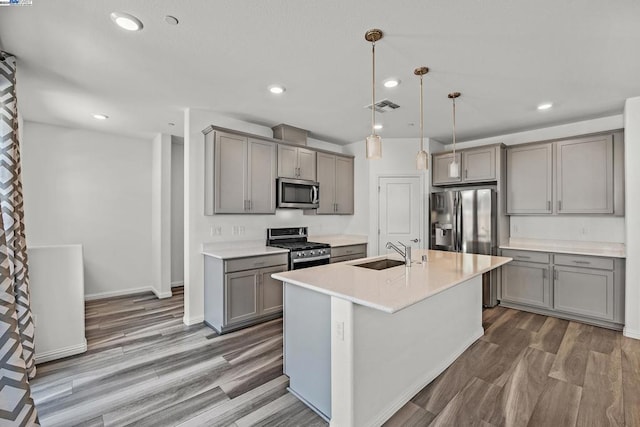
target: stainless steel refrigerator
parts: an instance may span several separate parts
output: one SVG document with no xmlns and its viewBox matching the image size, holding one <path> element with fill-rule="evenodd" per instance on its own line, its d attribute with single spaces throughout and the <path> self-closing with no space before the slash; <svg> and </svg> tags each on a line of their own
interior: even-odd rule
<svg viewBox="0 0 640 427">
<path fill-rule="evenodd" d="M 497 245 L 496 203 L 496 191 L 491 188 L 480 188 L 476 189 L 448 190 L 431 194 L 431 249 L 489 255 L 496 255 Z M 496 284 L 497 280 L 496 274 L 486 273 L 483 277 L 483 306 L 493 307 L 497 304 Z"/>
</svg>

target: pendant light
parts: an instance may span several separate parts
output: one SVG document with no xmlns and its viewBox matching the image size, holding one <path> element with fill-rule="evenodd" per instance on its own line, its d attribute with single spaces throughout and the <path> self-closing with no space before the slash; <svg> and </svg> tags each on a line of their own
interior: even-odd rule
<svg viewBox="0 0 640 427">
<path fill-rule="evenodd" d="M 424 66 L 415 69 L 414 74 L 420 76 L 420 150 L 417 155 L 416 160 L 416 168 L 419 170 L 428 170 L 428 153 L 424 149 L 424 145 L 423 138 L 424 140 L 423 105 L 423 76 L 429 72 L 429 68 Z"/>
<path fill-rule="evenodd" d="M 448 94 L 448 98 L 452 100 L 453 112 L 453 161 L 449 165 L 449 178 L 458 178 L 460 175 L 460 166 L 456 159 L 455 145 L 456 143 L 456 113 L 455 100 L 462 94 L 459 92 L 455 92 Z"/>
<path fill-rule="evenodd" d="M 365 39 L 372 44 L 372 103 L 371 107 L 372 111 L 372 121 L 371 125 L 372 129 L 371 135 L 366 138 L 366 159 L 380 159 L 382 156 L 382 141 L 380 136 L 375 133 L 375 43 L 383 37 L 383 32 L 378 29 L 370 29 L 365 34 Z"/>
</svg>

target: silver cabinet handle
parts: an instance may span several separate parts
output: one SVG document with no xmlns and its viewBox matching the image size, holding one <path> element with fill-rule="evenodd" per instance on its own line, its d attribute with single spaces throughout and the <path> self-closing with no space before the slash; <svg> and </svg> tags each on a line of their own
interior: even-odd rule
<svg viewBox="0 0 640 427">
<path fill-rule="evenodd" d="M 252 200 L 249 200 L 249 210 L 252 210 L 253 208 Z"/>
<path fill-rule="evenodd" d="M 554 279 L 557 280 L 558 278 L 558 270 L 555 270 L 554 268 Z"/>
<path fill-rule="evenodd" d="M 530 256 L 516 255 L 515 254 L 515 258 L 525 259 L 529 259 L 531 258 Z"/>
<path fill-rule="evenodd" d="M 551 211 L 551 201 L 547 201 L 547 210 L 550 211 Z"/>
<path fill-rule="evenodd" d="M 465 179 L 469 178 L 468 177 L 468 171 L 469 170 L 465 169 Z"/>
<path fill-rule="evenodd" d="M 591 263 L 587 261 L 576 261 L 578 260 L 574 261 L 574 263 L 579 264 L 588 265 Z"/>
<path fill-rule="evenodd" d="M 543 274 L 543 279 L 546 279 L 547 277 L 547 269 L 544 269 L 542 270 Z"/>
<path fill-rule="evenodd" d="M 562 209 L 562 201 L 560 200 L 558 200 L 558 211 L 561 211 Z"/>
</svg>

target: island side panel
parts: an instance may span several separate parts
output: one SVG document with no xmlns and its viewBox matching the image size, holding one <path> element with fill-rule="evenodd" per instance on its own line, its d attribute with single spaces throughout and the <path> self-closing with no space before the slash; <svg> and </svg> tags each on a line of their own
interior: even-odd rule
<svg viewBox="0 0 640 427">
<path fill-rule="evenodd" d="M 222 279 L 224 278 L 224 262 L 220 259 L 204 255 L 204 322 L 220 333 L 224 320 L 224 310 L 223 306 L 224 298 L 224 284 Z"/>
<path fill-rule="evenodd" d="M 331 298 L 332 297 L 284 282 L 284 372 L 290 379 L 290 390 L 299 398 L 327 419 L 331 418 Z"/>
<path fill-rule="evenodd" d="M 478 276 L 393 314 L 389 314 L 359 305 L 353 306 L 353 383 L 355 387 L 353 391 L 353 426 L 380 425 L 395 413 L 420 390 L 440 374 L 475 341 L 483 335 L 482 320 L 482 277 Z"/>
</svg>

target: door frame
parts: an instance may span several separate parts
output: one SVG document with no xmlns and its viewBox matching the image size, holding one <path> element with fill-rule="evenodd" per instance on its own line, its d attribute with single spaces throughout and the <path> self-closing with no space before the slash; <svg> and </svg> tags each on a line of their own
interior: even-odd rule
<svg viewBox="0 0 640 427">
<path fill-rule="evenodd" d="M 419 216 L 419 234 L 421 241 L 416 249 L 427 249 L 430 243 L 426 240 L 425 231 L 426 233 L 425 220 L 426 220 L 425 213 L 427 211 L 429 201 L 425 194 L 426 186 L 425 180 L 427 175 L 424 173 L 403 173 L 401 174 L 377 174 L 375 182 L 376 187 L 376 203 L 374 211 L 375 237 L 372 241 L 376 246 L 368 253 L 371 255 L 382 255 L 380 252 L 380 236 L 379 232 L 380 228 L 380 196 L 381 180 L 387 178 L 418 178 L 420 185 L 420 192 L 422 201 L 419 205 L 420 209 Z"/>
</svg>

